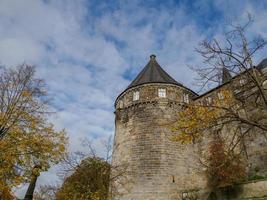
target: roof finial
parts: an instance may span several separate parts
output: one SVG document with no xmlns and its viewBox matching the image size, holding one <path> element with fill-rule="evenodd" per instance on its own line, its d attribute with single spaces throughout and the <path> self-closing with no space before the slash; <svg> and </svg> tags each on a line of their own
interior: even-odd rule
<svg viewBox="0 0 267 200">
<path fill-rule="evenodd" d="M 150 60 L 155 60 L 156 56 L 157 55 L 152 54 L 151 56 L 150 54 Z"/>
</svg>

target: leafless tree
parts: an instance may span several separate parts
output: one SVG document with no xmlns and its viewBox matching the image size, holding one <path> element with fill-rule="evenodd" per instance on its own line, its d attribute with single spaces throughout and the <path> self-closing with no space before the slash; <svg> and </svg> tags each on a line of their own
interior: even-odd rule
<svg viewBox="0 0 267 200">
<path fill-rule="evenodd" d="M 42 187 L 41 185 L 37 192 L 35 192 L 33 200 L 50 200 L 55 199 L 56 192 L 58 191 L 59 186 L 57 185 L 43 185 Z"/>
<path fill-rule="evenodd" d="M 107 139 L 101 140 L 101 143 L 103 147 L 102 149 L 103 151 L 101 156 L 99 152 L 97 152 L 95 145 L 93 141 L 88 139 L 89 138 L 84 138 L 81 140 L 81 144 L 85 149 L 83 152 L 81 151 L 70 152 L 66 154 L 63 160 L 60 164 L 60 169 L 58 173 L 59 177 L 64 180 L 66 177 L 73 173 L 85 158 L 90 157 L 97 158 L 95 157 L 100 157 L 104 159 L 105 161 L 110 163 L 111 159 L 112 149 L 112 138 L 110 135 Z"/>
<path fill-rule="evenodd" d="M 128 165 L 111 165 L 112 150 L 113 144 L 112 136 L 109 137 L 101 141 L 101 143 L 103 147 L 100 154 L 97 150 L 95 146 L 95 143 L 87 138 L 82 139 L 81 142 L 82 146 L 86 149 L 85 151 L 86 153 L 79 151 L 67 154 L 61 163 L 59 168 L 58 175 L 63 181 L 72 174 L 80 167 L 81 163 L 86 164 L 87 160 L 87 158 L 97 158 L 95 159 L 101 158 L 108 163 L 110 163 L 111 168 L 111 172 L 109 180 L 110 188 L 110 196 L 117 194 L 117 186 L 120 185 L 125 185 L 126 181 L 128 183 L 129 181 L 125 175 L 126 175 L 128 169 Z M 116 182 L 116 184 L 113 183 Z"/>
<path fill-rule="evenodd" d="M 252 38 L 254 39 L 249 40 L 247 34 L 247 30 L 253 22 L 251 17 L 248 13 L 248 21 L 244 24 L 229 24 L 230 30 L 223 35 L 224 36 L 222 40 L 219 40 L 215 38 L 211 40 L 206 40 L 202 41 L 197 49 L 196 47 L 196 52 L 202 56 L 204 60 L 204 66 L 191 67 L 199 74 L 198 83 L 201 88 L 205 88 L 207 84 L 212 82 L 221 84 L 222 76 L 222 69 L 227 69 L 231 74 L 236 75 L 246 71 L 246 75 L 249 80 L 253 81 L 256 87 L 260 90 L 261 94 L 263 94 L 262 90 L 263 90 L 261 81 L 258 76 L 252 69 L 255 67 L 255 63 L 253 63 L 253 59 L 256 54 L 266 46 L 267 42 L 263 37 L 259 36 Z M 267 97 L 263 97 L 264 99 Z"/>
<path fill-rule="evenodd" d="M 267 89 L 264 83 L 266 77 L 262 75 L 260 71 L 256 69 L 253 60 L 255 54 L 265 47 L 267 43 L 265 39 L 260 36 L 258 36 L 249 40 L 247 34 L 247 28 L 254 22 L 248 13 L 248 21 L 243 25 L 229 24 L 231 30 L 224 34 L 224 41 L 220 41 L 216 39 L 210 41 L 204 40 L 196 50 L 204 59 L 204 66 L 192 67 L 199 75 L 198 82 L 203 89 L 210 83 L 216 83 L 220 85 L 226 90 L 232 91 L 236 105 L 231 107 L 222 105 L 220 106 L 212 104 L 202 103 L 201 106 L 206 107 L 211 107 L 222 110 L 224 114 L 220 116 L 216 123 L 217 127 L 223 127 L 220 125 L 233 123 L 240 124 L 238 131 L 242 129 L 242 136 L 246 133 L 261 131 L 265 135 L 267 131 L 267 125 L 266 121 L 267 117 Z M 222 76 L 228 76 L 228 80 L 221 81 L 226 78 Z M 211 127 L 215 127 L 213 123 Z"/>
</svg>

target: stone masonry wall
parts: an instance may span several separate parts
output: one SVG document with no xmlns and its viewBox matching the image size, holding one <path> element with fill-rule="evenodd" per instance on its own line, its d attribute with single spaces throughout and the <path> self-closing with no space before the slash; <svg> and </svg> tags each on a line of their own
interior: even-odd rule
<svg viewBox="0 0 267 200">
<path fill-rule="evenodd" d="M 192 97 L 194 94 L 182 87 L 170 85 L 156 84 L 148 84 L 128 91 L 116 101 L 123 101 L 123 106 L 117 104 L 116 117 L 116 131 L 113 156 L 113 166 L 120 165 L 127 165 L 127 171 L 121 179 L 128 180 L 121 185 L 122 180 L 118 180 L 115 184 L 118 190 L 118 194 L 112 199 L 129 200 L 170 200 L 181 199 L 181 191 L 190 188 L 197 188 L 205 185 L 205 178 L 201 176 L 201 168 L 198 164 L 196 154 L 198 149 L 192 145 L 182 145 L 176 142 L 171 141 L 172 133 L 168 127 L 176 120 L 177 113 L 180 109 L 182 104 L 181 97 L 184 93 L 188 93 Z M 157 98 L 157 88 L 167 88 L 167 98 Z M 140 101 L 132 102 L 132 93 L 137 90 L 140 90 Z"/>
<path fill-rule="evenodd" d="M 184 103 L 183 95 L 188 93 L 191 102 L 197 96 L 185 87 L 169 84 L 151 83 L 128 89 L 119 96 L 115 104 L 116 109 L 115 113 L 116 117 L 116 131 L 114 141 L 113 157 L 112 166 L 127 166 L 127 172 L 117 179 L 114 185 L 117 191 L 111 200 L 168 200 L 191 199 L 198 195 L 198 199 L 206 199 L 208 191 L 206 185 L 205 170 L 198 160 L 199 154 L 207 149 L 207 145 L 210 138 L 204 138 L 202 144 L 196 145 L 183 145 L 177 142 L 171 142 L 172 134 L 169 128 L 174 121 L 177 120 L 177 113 L 181 110 Z M 260 176 L 267 177 L 267 141 L 265 136 L 260 133 L 255 133 L 246 141 L 247 151 L 248 171 L 250 176 L 255 176 L 256 178 Z M 218 98 L 218 92 L 224 88 L 230 88 L 228 83 L 207 93 L 196 100 L 206 104 L 210 100 L 207 98 Z M 167 92 L 166 98 L 158 98 L 158 88 L 165 88 Z M 140 99 L 133 102 L 133 94 L 136 90 L 140 92 Z M 239 92 L 235 88 L 233 92 Z"/>
<path fill-rule="evenodd" d="M 246 140 L 243 141 L 246 147 L 246 151 L 244 157 L 246 159 L 248 168 L 248 176 L 258 176 L 267 177 L 267 142 L 266 135 L 259 131 L 256 131 L 251 134 L 246 136 Z M 249 95 L 253 96 L 253 92 L 256 92 L 255 88 L 250 91 L 242 91 L 242 86 L 250 82 L 246 81 L 241 84 L 240 83 L 241 78 L 244 80 L 248 77 L 244 74 L 243 76 L 238 76 L 232 81 L 206 93 L 200 97 L 198 97 L 195 101 L 203 104 L 207 104 L 209 98 L 213 100 L 218 98 L 218 94 L 222 90 L 226 89 L 227 90 L 231 90 L 236 96 L 238 98 L 245 93 L 249 93 Z M 234 127 L 225 127 L 224 134 L 225 138 L 230 138 L 231 134 L 233 135 Z M 210 138 L 204 138 L 206 146 Z M 261 76 L 265 80 L 267 80 L 266 74 L 265 76 Z M 251 112 L 258 112 L 257 110 Z"/>
</svg>

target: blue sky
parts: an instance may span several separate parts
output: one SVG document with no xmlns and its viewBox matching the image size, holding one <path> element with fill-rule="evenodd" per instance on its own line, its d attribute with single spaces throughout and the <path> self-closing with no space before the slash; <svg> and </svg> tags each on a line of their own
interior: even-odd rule
<svg viewBox="0 0 267 200">
<path fill-rule="evenodd" d="M 86 137 L 93 140 L 100 150 L 100 140 L 114 134 L 114 124 L 113 105 L 116 97 L 130 82 L 145 65 L 148 61 L 150 53 L 156 54 L 158 61 L 165 70 L 178 81 L 190 88 L 197 90 L 193 83 L 196 76 L 186 65 L 199 65 L 202 61 L 200 57 L 194 50 L 202 39 L 215 37 L 220 38 L 225 29 L 226 22 L 233 21 L 245 21 L 246 13 L 250 12 L 254 18 L 255 22 L 249 29 L 249 35 L 254 36 L 260 34 L 267 39 L 267 0 L 249 0 L 203 0 L 193 1 L 185 0 L 177 1 L 159 0 L 155 1 L 133 0 L 110 1 L 88 0 L 0 0 L 0 64 L 12 67 L 24 62 L 37 66 L 37 75 L 45 80 L 49 89 L 49 94 L 52 98 L 52 107 L 58 112 L 50 120 L 54 122 L 57 128 L 66 128 L 70 139 L 70 151 L 81 149 L 80 139 Z M 51 170 L 41 175 L 38 184 L 51 183 L 56 180 L 55 170 Z M 254 59 L 256 64 L 267 55 L 266 49 Z"/>
</svg>

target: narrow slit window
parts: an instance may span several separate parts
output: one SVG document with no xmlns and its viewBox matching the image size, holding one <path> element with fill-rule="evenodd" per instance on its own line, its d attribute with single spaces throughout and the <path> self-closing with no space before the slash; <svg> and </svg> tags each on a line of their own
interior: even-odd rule
<svg viewBox="0 0 267 200">
<path fill-rule="evenodd" d="M 158 90 L 158 96 L 161 98 L 166 98 L 166 89 L 161 88 L 159 89 Z"/>
<path fill-rule="evenodd" d="M 133 101 L 135 101 L 139 100 L 139 91 L 135 91 L 133 94 Z"/>
</svg>

